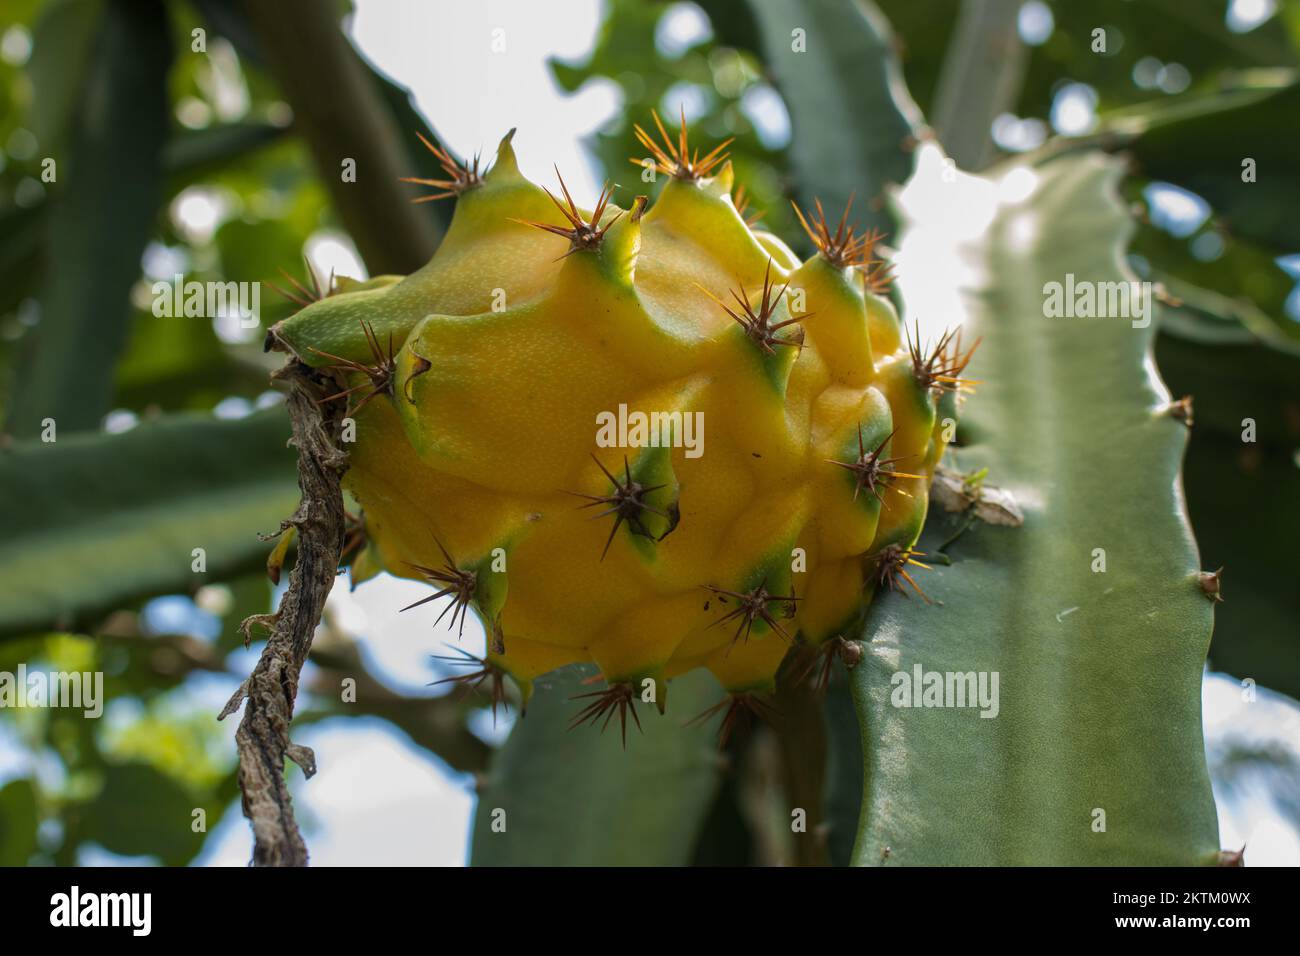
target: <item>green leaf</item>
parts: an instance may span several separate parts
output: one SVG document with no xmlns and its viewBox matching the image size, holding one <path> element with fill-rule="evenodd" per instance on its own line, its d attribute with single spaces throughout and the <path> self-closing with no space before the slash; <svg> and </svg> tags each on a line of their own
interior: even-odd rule
<svg viewBox="0 0 1300 956">
<path fill-rule="evenodd" d="M 47 232 L 49 253 L 39 323 L 26 344 L 31 358 L 19 365 L 15 396 L 7 421 L 9 432 L 24 437 L 38 434 L 46 417 L 54 418 L 64 432 L 96 426 L 106 411 L 112 394 L 113 365 L 126 340 L 130 314 L 128 292 L 140 274 L 140 257 L 151 230 L 160 196 L 161 153 L 170 122 L 165 79 L 172 58 L 165 7 L 156 2 L 108 3 L 92 51 L 67 157 L 58 159 L 59 194 L 50 212 Z"/>
<path fill-rule="evenodd" d="M 106 766 L 103 790 L 87 804 L 75 829 L 77 842 L 95 841 L 111 852 L 124 856 L 156 856 L 167 866 L 183 866 L 197 854 L 205 838 L 205 833 L 193 831 L 193 810 L 203 808 L 202 802 L 178 781 L 149 764 L 135 762 Z M 208 808 L 208 818 L 220 818 L 220 810 L 216 806 Z"/>
<path fill-rule="evenodd" d="M 19 633 L 57 624 L 65 628 L 129 601 L 154 594 L 182 591 L 261 565 L 270 547 L 257 533 L 275 531 L 297 505 L 293 451 L 285 447 L 289 431 L 283 408 L 274 408 L 234 422 L 184 414 L 146 422 L 123 434 L 60 434 L 56 443 L 24 442 L 0 452 L 0 523 L 5 529 L 5 546 L 0 556 L 0 634 Z M 193 572 L 194 548 L 205 548 L 207 573 Z"/>
<path fill-rule="evenodd" d="M 30 780 L 20 779 L 10 782 L 0 789 L 0 866 L 11 867 L 25 866 L 37 846 L 38 815 L 35 790 Z"/>
<path fill-rule="evenodd" d="M 891 228 L 887 216 L 870 205 L 890 183 L 903 183 L 912 168 L 911 150 L 922 121 L 907 94 L 892 52 L 889 26 L 872 4 L 856 0 L 758 0 L 750 5 L 762 31 L 764 57 L 785 100 L 793 123 L 790 152 L 803 203 L 812 203 L 813 190 L 835 217 L 856 191 L 855 218 L 881 228 Z M 804 50 L 795 49 L 801 41 L 807 44 Z"/>
<path fill-rule="evenodd" d="M 669 715 L 660 716 L 652 705 L 636 704 L 644 734 L 638 732 L 629 715 L 627 749 L 621 747 L 617 715 L 605 733 L 586 725 L 568 731 L 565 727 L 584 702 L 569 698 L 598 689 L 600 685 L 582 683 L 593 673 L 590 667 L 568 667 L 540 680 L 526 717 L 517 722 L 506 745 L 497 753 L 478 801 L 471 863 L 484 866 L 516 865 L 685 865 L 691 862 L 698 835 L 717 789 L 721 764 L 713 734 L 705 727 L 682 728 L 678 715 L 702 712 L 720 698 L 717 686 L 708 676 L 698 671 L 672 682 Z M 504 811 L 505 832 L 494 832 L 493 823 L 503 819 L 499 811 Z"/>
<path fill-rule="evenodd" d="M 976 287 L 966 289 L 967 335 L 984 337 L 969 374 L 982 382 L 965 407 L 974 442 L 954 454 L 963 473 L 988 467 L 988 483 L 1013 491 L 1026 515 L 1022 528 L 974 525 L 945 550 L 953 563 L 921 574 L 934 606 L 890 592 L 872 607 L 863 662 L 850 674 L 863 734 L 865 783 L 854 861 L 860 864 L 1188 864 L 1213 862 L 1219 847 L 1200 719 L 1201 681 L 1214 611 L 1197 584 L 1200 565 L 1177 483 L 1187 428 L 1163 411 L 1169 397 L 1149 360 L 1155 326 L 1136 328 L 1125 318 L 1047 318 L 1044 303 L 1047 282 L 1129 280 L 1120 258 L 1131 227 L 1115 188 L 1122 173 L 1117 161 L 1090 152 L 1058 159 L 1031 171 L 1038 183 L 1023 203 L 1000 205 L 979 241 L 960 250 L 974 257 Z M 918 665 L 926 672 L 999 674 L 998 715 L 984 719 L 979 707 L 895 707 L 896 674 L 911 676 Z M 920 548 L 931 555 L 951 533 L 952 521 L 933 513 Z M 950 283 L 956 271 L 928 261 L 927 283 Z M 940 216 L 965 201 L 958 191 L 929 206 Z M 964 191 L 975 181 L 963 177 L 932 188 Z M 1106 571 L 1095 574 L 1096 549 L 1105 549 Z"/>
</svg>

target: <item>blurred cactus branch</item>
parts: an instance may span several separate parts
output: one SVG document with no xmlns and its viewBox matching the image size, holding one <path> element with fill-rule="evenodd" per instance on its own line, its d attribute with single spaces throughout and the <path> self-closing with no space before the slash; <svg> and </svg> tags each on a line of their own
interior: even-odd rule
<svg viewBox="0 0 1300 956">
<path fill-rule="evenodd" d="M 281 524 L 297 528 L 298 558 L 276 614 L 252 616 L 243 623 L 246 638 L 252 625 L 269 626 L 270 636 L 255 669 L 223 709 L 220 720 L 246 705 L 236 736 L 243 810 L 254 831 L 253 864 L 261 866 L 306 866 L 308 859 L 307 848 L 294 818 L 283 765 L 286 757 L 297 763 L 309 778 L 316 770 L 311 749 L 291 743 L 289 733 L 301 670 L 306 659 L 327 598 L 335 582 L 345 531 L 345 515 L 340 481 L 349 461 L 337 442 L 345 402 L 323 402 L 333 385 L 319 374 L 295 360 L 275 374 L 288 386 L 287 405 L 297 450 L 301 503 L 293 516 Z"/>
<path fill-rule="evenodd" d="M 993 120 L 1002 113 L 1013 112 L 1020 95 L 1028 60 L 1028 51 L 1019 36 L 1017 21 L 1021 0 L 963 0 L 958 20 L 949 43 L 937 85 L 933 125 L 943 147 L 961 168 L 976 171 L 986 168 L 996 157 L 991 129 Z"/>
<path fill-rule="evenodd" d="M 825 714 L 822 700 L 809 681 L 795 679 L 805 669 L 816 663 L 816 651 L 800 645 L 783 666 L 773 703 L 781 718 L 772 722 L 781 764 L 781 784 L 789 807 L 804 809 L 807 815 L 804 832 L 796 834 L 793 845 L 794 863 L 800 866 L 825 866 L 830 864 L 827 840 L 827 823 L 824 810 L 828 752 Z"/>
<path fill-rule="evenodd" d="M 308 144 L 345 228 L 351 235 L 371 274 L 413 272 L 430 258 L 439 238 L 434 223 L 407 201 L 411 198 L 397 178 L 411 173 L 402 144 L 402 133 L 372 82 L 366 66 L 341 31 L 333 5 L 305 0 L 278 0 L 274 3 L 248 2 L 246 8 L 267 63 L 294 112 L 295 127 Z M 355 160 L 355 182 L 343 181 L 343 161 Z"/>
</svg>

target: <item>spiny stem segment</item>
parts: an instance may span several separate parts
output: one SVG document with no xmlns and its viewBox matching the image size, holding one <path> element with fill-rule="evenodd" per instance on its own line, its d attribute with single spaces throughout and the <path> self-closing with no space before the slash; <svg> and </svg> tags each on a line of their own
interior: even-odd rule
<svg viewBox="0 0 1300 956">
<path fill-rule="evenodd" d="M 506 698 L 504 672 L 494 664 L 463 649 L 448 645 L 454 653 L 449 655 L 433 655 L 433 659 L 452 667 L 474 669 L 432 682 L 428 686 L 437 686 L 447 683 L 454 684 L 462 697 L 481 690 L 490 698 L 494 727 L 496 722 L 499 706 L 509 706 Z"/>
<path fill-rule="evenodd" d="M 592 518 L 597 519 L 613 515 L 615 519 L 601 555 L 603 561 L 621 524 L 626 521 L 633 533 L 652 539 L 655 537 L 644 527 L 643 516 L 647 513 L 658 515 L 671 523 L 671 517 L 663 511 L 648 504 L 644 499 L 645 495 L 663 488 L 664 484 L 644 486 L 632 479 L 628 458 L 624 456 L 625 478 L 622 482 L 604 466 L 593 454 L 592 459 L 611 483 L 613 489 L 609 495 L 597 496 L 574 492 L 567 493 L 589 501 L 579 509 L 591 508 L 604 505 L 609 507 Z"/>
<path fill-rule="evenodd" d="M 635 695 L 633 686 L 629 683 L 616 683 L 604 690 L 584 694 L 574 695 L 570 700 L 590 700 L 571 720 L 568 729 L 572 730 L 585 723 L 590 723 L 593 727 L 603 717 L 601 732 L 603 733 L 616 713 L 619 717 L 623 749 L 626 749 L 627 719 L 629 712 L 639 732 L 643 732 L 635 707 Z"/>
<path fill-rule="evenodd" d="M 688 131 L 683 108 L 680 117 L 680 129 L 677 143 L 670 137 L 656 111 L 652 110 L 652 116 L 662 141 L 662 145 L 639 124 L 634 125 L 634 132 L 637 139 L 649 153 L 657 170 L 681 180 L 694 181 L 708 177 L 718 165 L 725 161 L 728 155 L 724 150 L 734 141 L 730 137 L 701 158 L 698 147 L 692 155 L 688 143 Z M 640 166 L 645 166 L 645 160 L 633 157 L 630 161 Z"/>
<path fill-rule="evenodd" d="M 820 200 L 814 199 L 815 214 L 809 219 L 795 202 L 791 203 L 801 225 L 822 256 L 833 265 L 841 268 L 852 267 L 865 267 L 869 265 L 875 245 L 884 237 L 874 229 L 862 235 L 857 234 L 855 228 L 848 224 L 849 213 L 855 196 L 851 194 L 836 230 L 832 233 Z"/>
<path fill-rule="evenodd" d="M 718 732 L 718 750 L 724 750 L 733 733 L 739 728 L 749 729 L 758 719 L 771 724 L 773 717 L 779 713 L 772 705 L 755 694 L 750 692 L 730 693 L 716 704 L 687 721 L 685 726 L 690 727 L 705 723 L 720 711 L 725 713 Z"/>
<path fill-rule="evenodd" d="M 728 304 L 701 285 L 696 285 L 726 312 L 745 331 L 746 335 L 768 354 L 775 354 L 777 346 L 801 346 L 803 342 L 802 333 L 789 337 L 778 335 L 781 329 L 798 323 L 808 318 L 810 314 L 776 323 L 771 322 L 771 318 L 788 287 L 789 281 L 774 293 L 771 278 L 772 261 L 769 257 L 764 277 L 762 296 L 756 308 L 743 289 L 729 291 L 743 314 L 738 314 Z"/>
<path fill-rule="evenodd" d="M 927 604 L 933 603 L 906 568 L 910 565 L 927 570 L 932 570 L 931 566 L 915 559 L 926 555 L 922 552 L 896 544 L 890 544 L 875 554 L 867 557 L 867 561 L 874 565 L 873 580 L 878 587 L 884 586 L 908 596 L 901 582 L 908 583 Z"/>
<path fill-rule="evenodd" d="M 435 627 L 449 611 L 452 615 L 451 624 L 455 628 L 459 616 L 459 636 L 463 637 L 463 629 L 468 609 L 473 599 L 477 582 L 476 572 L 459 568 L 439 539 L 434 537 L 446 563 L 442 567 L 436 568 L 413 564 L 407 566 L 423 575 L 428 582 L 441 587 L 438 592 L 415 602 L 400 610 L 404 612 L 449 595 L 453 596 L 453 602 L 441 612 L 435 622 Z"/>
<path fill-rule="evenodd" d="M 983 339 L 978 339 L 968 350 L 962 351 L 960 328 L 946 330 L 932 348 L 927 348 L 922 342 L 918 321 L 914 325 L 914 333 L 907 334 L 907 344 L 916 380 L 921 389 L 932 389 L 939 392 L 958 392 L 967 391 L 980 382 L 960 377 Z"/>
<path fill-rule="evenodd" d="M 393 385 L 396 368 L 393 339 L 390 331 L 386 352 L 381 346 L 370 323 L 363 319 L 360 322 L 374 360 L 373 364 L 361 363 L 309 346 L 309 350 L 334 362 L 323 367 L 345 374 L 359 373 L 367 376 L 367 381 L 332 394 L 320 400 L 323 403 L 350 396 L 365 389 L 369 389 L 356 405 L 345 413 L 345 417 L 355 417 L 376 395 L 384 394 L 393 397 Z"/>
<path fill-rule="evenodd" d="M 875 496 L 882 505 L 886 504 L 881 491 L 899 478 L 921 478 L 922 476 L 910 473 L 898 472 L 890 468 L 894 464 L 912 456 L 905 456 L 882 459 L 883 448 L 894 438 L 897 428 L 892 431 L 870 452 L 865 449 L 861 423 L 859 423 L 858 430 L 859 457 L 851 463 L 828 459 L 829 463 L 849 471 L 855 475 L 856 482 L 853 500 L 857 501 L 859 495 L 864 489 Z"/>
<path fill-rule="evenodd" d="M 512 219 L 512 221 L 538 228 L 570 240 L 570 249 L 559 258 L 564 258 L 580 250 L 593 249 L 599 246 L 609 228 L 624 215 L 622 210 L 603 226 L 598 225 L 615 188 L 607 181 L 604 185 L 589 221 L 584 219 L 580 210 L 572 198 L 556 166 L 556 172 L 564 198 L 564 204 L 548 190 L 544 190 L 568 223 L 568 227 L 528 220 Z"/>
<path fill-rule="evenodd" d="M 448 179 L 435 179 L 412 177 L 401 177 L 400 181 L 432 187 L 440 191 L 434 194 L 415 198 L 412 203 L 423 203 L 457 196 L 481 184 L 487 169 L 480 173 L 480 155 L 476 154 L 469 165 L 461 164 L 446 150 L 434 144 L 421 133 L 416 131 L 417 136 L 423 144 L 437 159 Z"/>
<path fill-rule="evenodd" d="M 766 579 L 756 587 L 747 593 L 731 591 L 710 585 L 704 585 L 705 590 L 717 595 L 720 603 L 728 603 L 728 599 L 736 601 L 738 606 L 709 626 L 720 625 L 737 618 L 737 627 L 732 639 L 731 646 L 742 640 L 747 642 L 755 622 L 761 620 L 772 630 L 787 640 L 791 640 L 790 636 L 776 620 L 769 605 L 774 603 L 783 605 L 781 615 L 787 619 L 793 617 L 796 603 L 799 599 L 793 593 L 787 596 L 774 595 L 766 589 Z"/>
</svg>

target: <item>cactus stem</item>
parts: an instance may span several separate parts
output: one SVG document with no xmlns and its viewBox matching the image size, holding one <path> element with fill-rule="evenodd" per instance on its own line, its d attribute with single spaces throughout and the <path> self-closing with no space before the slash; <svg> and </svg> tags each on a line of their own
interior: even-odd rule
<svg viewBox="0 0 1300 956">
<path fill-rule="evenodd" d="M 442 661 L 450 666 L 475 669 L 432 682 L 427 686 L 437 686 L 447 683 L 454 684 L 462 697 L 482 689 L 490 699 L 494 726 L 496 722 L 499 706 L 510 707 L 506 698 L 504 673 L 498 666 L 463 649 L 448 645 L 454 653 L 449 655 L 433 655 L 433 660 Z"/>
<path fill-rule="evenodd" d="M 460 163 L 446 150 L 432 143 L 421 132 L 416 131 L 417 136 L 423 144 L 438 160 L 448 179 L 434 179 L 411 177 L 400 177 L 398 181 L 433 187 L 441 191 L 434 194 L 415 198 L 410 201 L 415 204 L 428 202 L 457 196 L 481 184 L 487 170 L 480 171 L 480 155 L 476 154 L 469 165 Z"/>
<path fill-rule="evenodd" d="M 919 322 L 915 322 L 915 337 L 905 329 L 908 348 L 917 382 L 922 389 L 933 389 L 940 392 L 965 392 L 981 382 L 960 377 L 982 340 L 978 339 L 968 350 L 962 351 L 960 328 L 946 330 L 931 349 L 923 344 L 920 333 Z"/>
<path fill-rule="evenodd" d="M 907 592 L 903 589 L 900 579 L 910 585 L 927 604 L 934 603 L 907 570 L 908 564 L 928 570 L 932 570 L 931 566 L 915 559 L 919 557 L 925 557 L 925 553 L 895 544 L 890 544 L 866 559 L 876 565 L 874 580 L 877 586 L 886 586 L 891 590 L 896 590 L 907 596 Z"/>
<path fill-rule="evenodd" d="M 869 265 L 875 245 L 883 239 L 883 234 L 874 229 L 859 236 L 853 226 L 848 226 L 848 218 L 855 194 L 850 194 L 840 221 L 834 233 L 830 229 L 820 199 L 814 198 L 815 215 L 807 218 L 796 202 L 791 203 L 799 222 L 822 256 L 832 264 L 840 268 L 855 267 L 865 267 Z"/>
<path fill-rule="evenodd" d="M 864 488 L 875 496 L 884 507 L 885 503 L 881 490 L 898 478 L 923 478 L 921 475 L 894 471 L 889 466 L 915 456 L 904 456 L 886 459 L 880 457 L 884 448 L 895 435 L 897 428 L 890 432 L 873 451 L 868 452 L 864 445 L 861 422 L 859 423 L 858 434 L 859 456 L 854 462 L 843 462 L 827 458 L 826 462 L 848 470 L 856 475 L 856 483 L 853 500 L 857 501 L 859 494 Z M 911 497 L 899 489 L 900 493 Z"/>
<path fill-rule="evenodd" d="M 630 713 L 638 731 L 643 732 L 635 707 L 635 693 L 631 683 L 616 683 L 604 690 L 572 696 L 571 700 L 591 700 L 571 719 L 568 729 L 572 730 L 585 723 L 589 723 L 593 726 L 604 716 L 601 728 L 603 734 L 616 712 L 621 726 L 622 746 L 626 749 L 627 718 Z"/>
<path fill-rule="evenodd" d="M 737 314 L 728 304 L 701 285 L 696 285 L 726 312 L 745 331 L 746 335 L 768 354 L 775 354 L 776 346 L 803 346 L 802 336 L 784 337 L 777 334 L 781 329 L 801 322 L 810 317 L 812 313 L 775 323 L 770 322 L 771 317 L 788 287 L 789 281 L 773 294 L 773 284 L 770 277 L 772 261 L 769 257 L 764 277 L 762 296 L 756 309 L 744 289 L 730 291 L 733 298 L 744 314 Z"/>
<path fill-rule="evenodd" d="M 587 499 L 588 503 L 580 506 L 579 510 L 608 504 L 608 509 L 593 516 L 593 520 L 615 515 L 615 519 L 601 555 L 603 561 L 621 524 L 626 521 L 633 532 L 642 536 L 654 538 L 643 526 L 642 513 L 648 512 L 672 521 L 669 515 L 644 501 L 643 496 L 666 486 L 662 485 L 644 486 L 632 479 L 628 458 L 624 456 L 625 480 L 621 481 L 604 466 L 593 454 L 592 458 L 613 486 L 613 491 L 609 495 L 599 496 L 575 492 L 565 492 L 576 497 Z"/>
<path fill-rule="evenodd" d="M 718 750 L 725 750 L 729 739 L 738 727 L 749 729 L 757 719 L 771 724 L 772 717 L 780 715 L 775 707 L 752 692 L 739 692 L 729 694 L 720 701 L 686 722 L 685 726 L 689 727 L 702 724 L 721 711 L 726 711 L 718 732 Z"/>
<path fill-rule="evenodd" d="M 659 144 L 640 124 L 634 124 L 634 132 L 637 139 L 652 155 L 657 170 L 681 180 L 696 181 L 708 177 L 716 167 L 727 159 L 726 147 L 734 141 L 730 137 L 701 158 L 697 147 L 693 155 L 689 150 L 687 125 L 682 107 L 678 143 L 673 142 L 655 111 L 650 111 L 664 145 Z M 630 161 L 641 166 L 644 160 L 633 157 Z"/>
<path fill-rule="evenodd" d="M 569 223 L 568 227 L 528 220 L 510 219 L 515 222 L 535 227 L 570 240 L 570 248 L 557 261 L 583 249 L 593 249 L 599 246 L 609 228 L 623 216 L 622 210 L 603 226 L 598 225 L 615 188 L 607 180 L 603 187 L 589 221 L 584 219 L 581 212 L 572 198 L 556 166 L 556 173 L 565 200 L 564 204 L 548 190 L 543 190 Z"/>
<path fill-rule="evenodd" d="M 463 637 L 463 629 L 468 608 L 473 598 L 477 582 L 477 572 L 459 569 L 439 539 L 433 536 L 446 562 L 440 569 L 408 563 L 407 566 L 420 573 L 429 583 L 442 586 L 440 590 L 401 609 L 403 612 L 449 595 L 453 595 L 454 601 L 443 610 L 435 621 L 435 627 L 449 611 L 452 615 L 451 624 L 455 628 L 459 617 L 459 636 Z"/>
<path fill-rule="evenodd" d="M 309 346 L 309 350 L 325 358 L 333 360 L 333 364 L 322 367 L 342 373 L 361 373 L 367 376 L 368 381 L 342 390 L 317 400 L 319 405 L 352 395 L 365 389 L 370 389 L 360 400 L 356 406 L 345 412 L 345 417 L 355 416 L 376 396 L 382 394 L 392 395 L 395 370 L 394 348 L 391 331 L 386 354 L 380 345 L 371 325 L 363 319 L 361 324 L 375 364 L 369 365 L 338 356 Z"/>
<path fill-rule="evenodd" d="M 747 642 L 755 622 L 761 620 L 772 630 L 790 642 L 791 638 L 768 609 L 771 602 L 781 602 L 785 604 L 785 617 L 792 617 L 795 603 L 800 599 L 792 593 L 787 596 L 774 595 L 767 591 L 765 578 L 756 588 L 746 593 L 732 591 L 709 585 L 703 586 L 706 590 L 716 595 L 720 603 L 728 603 L 728 598 L 735 600 L 739 605 L 709 626 L 721 625 L 734 618 L 739 620 L 730 647 L 741 641 Z"/>
</svg>

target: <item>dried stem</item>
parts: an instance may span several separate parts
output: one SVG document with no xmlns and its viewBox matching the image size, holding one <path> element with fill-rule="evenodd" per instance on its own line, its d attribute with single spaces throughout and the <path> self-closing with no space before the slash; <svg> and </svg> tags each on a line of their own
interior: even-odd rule
<svg viewBox="0 0 1300 956">
<path fill-rule="evenodd" d="M 236 736 L 243 810 L 254 832 L 253 864 L 261 866 L 306 866 L 308 859 L 307 848 L 294 818 L 284 770 L 286 756 L 298 764 L 309 778 L 316 771 L 312 750 L 292 743 L 288 735 L 301 673 L 327 597 L 335 581 L 347 525 L 340 482 L 348 464 L 347 454 L 337 445 L 345 401 L 320 402 L 335 387 L 332 380 L 294 360 L 274 375 L 288 385 L 287 405 L 298 455 L 299 486 L 303 494 L 297 511 L 281 525 L 297 529 L 298 558 L 277 612 L 269 617 L 270 636 L 255 669 L 223 709 L 220 720 L 246 705 Z"/>
</svg>

